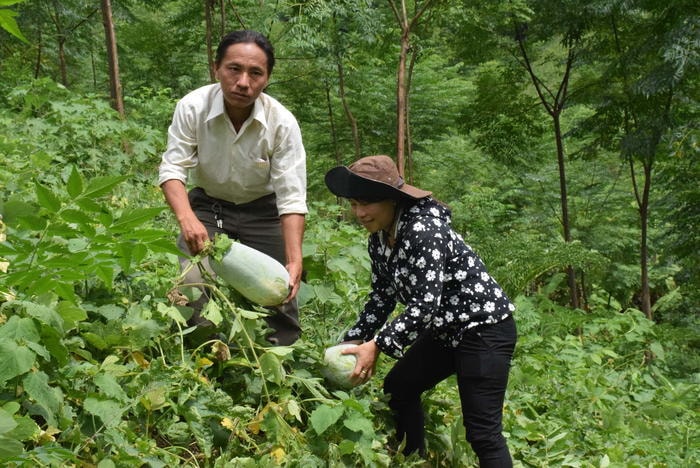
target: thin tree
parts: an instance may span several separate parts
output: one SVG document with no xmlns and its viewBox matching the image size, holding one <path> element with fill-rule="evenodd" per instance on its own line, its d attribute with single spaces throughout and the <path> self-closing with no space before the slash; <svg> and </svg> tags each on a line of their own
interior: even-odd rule
<svg viewBox="0 0 700 468">
<path fill-rule="evenodd" d="M 92 16 L 100 10 L 97 7 L 93 9 L 84 16 L 78 19 L 74 24 L 64 25 L 64 16 L 63 11 L 66 7 L 55 0 L 52 0 L 48 15 L 54 27 L 58 49 L 59 72 L 61 84 L 67 87 L 69 84 L 67 67 L 66 48 L 66 44 L 69 38 L 73 34 L 82 26 L 87 23 Z"/>
<path fill-rule="evenodd" d="M 335 119 L 333 113 L 333 109 L 331 100 L 330 87 L 328 80 L 324 80 L 324 87 L 326 100 L 330 131 L 331 140 L 333 145 L 334 151 L 335 164 L 340 165 L 343 163 L 342 156 L 338 142 L 338 137 L 335 123 Z"/>
<path fill-rule="evenodd" d="M 361 155 L 361 146 L 357 121 L 351 109 L 346 95 L 345 86 L 344 70 L 342 62 L 342 57 L 338 53 L 337 58 L 338 88 L 339 96 L 340 96 L 344 112 L 351 128 L 355 158 L 358 159 Z"/>
<path fill-rule="evenodd" d="M 396 99 L 396 159 L 399 172 L 404 177 L 405 171 L 406 159 L 411 157 L 406 150 L 408 143 L 408 119 L 410 80 L 409 74 L 414 69 L 407 66 L 409 54 L 412 50 L 411 37 L 419 21 L 426 11 L 434 4 L 437 0 L 427 0 L 420 6 L 418 1 L 414 1 L 414 11 L 410 18 L 405 0 L 394 1 L 388 0 L 389 5 L 400 27 L 400 45 L 399 60 L 397 70 Z"/>
<path fill-rule="evenodd" d="M 561 220 L 564 241 L 568 243 L 572 241 L 567 189 L 566 166 L 566 154 L 563 141 L 563 135 L 561 123 L 561 115 L 566 106 L 572 69 L 574 65 L 576 56 L 575 50 L 581 34 L 570 34 L 563 42 L 566 48 L 566 58 L 561 79 L 555 90 L 550 89 L 541 77 L 536 72 L 526 45 L 527 31 L 527 24 L 521 23 L 516 26 L 515 36 L 520 56 L 520 62 L 527 72 L 534 87 L 540 102 L 552 119 L 559 176 L 560 203 L 561 209 Z M 566 269 L 568 286 L 570 293 L 570 305 L 575 308 L 579 308 L 579 298 L 576 279 L 576 273 L 573 266 L 569 265 Z"/>
<path fill-rule="evenodd" d="M 104 28 L 105 32 L 110 84 L 110 95 L 112 107 L 117 111 L 121 118 L 124 118 L 125 114 L 123 97 L 119 69 L 117 43 L 110 0 L 102 0 L 101 4 Z"/>
<path fill-rule="evenodd" d="M 224 0 L 219 0 L 220 20 L 220 29 L 219 38 L 223 38 L 227 31 L 226 30 L 226 22 L 227 24 L 226 13 L 225 4 Z"/>
<path fill-rule="evenodd" d="M 649 227 L 651 216 L 652 181 L 656 164 L 660 158 L 667 157 L 672 150 L 664 144 L 674 129 L 688 123 L 674 117 L 679 108 L 693 101 L 694 88 L 689 78 L 696 76 L 700 61 L 698 59 L 700 47 L 696 41 L 687 40 L 693 33 L 692 22 L 688 21 L 688 2 L 670 0 L 663 3 L 642 3 L 618 4 L 614 2 L 596 22 L 596 40 L 592 45 L 604 70 L 598 87 L 590 100 L 597 112 L 591 119 L 598 144 L 617 150 L 628 165 L 639 219 L 640 235 L 639 246 L 640 288 L 638 297 L 640 309 L 649 319 L 653 319 L 652 301 L 649 274 Z"/>
<path fill-rule="evenodd" d="M 214 6 L 214 0 L 204 0 L 205 26 L 205 40 L 207 52 L 208 66 L 210 80 L 213 84 L 215 80 L 213 46 L 213 24 L 212 13 Z"/>
<path fill-rule="evenodd" d="M 350 126 L 352 137 L 355 159 L 358 159 L 361 155 L 361 146 L 359 129 L 357 120 L 352 111 L 346 91 L 345 76 L 345 69 L 343 63 L 347 46 L 342 29 L 339 25 L 337 15 L 333 15 L 331 35 L 332 35 L 332 42 L 330 47 L 333 52 L 333 57 L 335 61 L 338 83 L 338 92 L 342 105 L 344 113 Z"/>
</svg>

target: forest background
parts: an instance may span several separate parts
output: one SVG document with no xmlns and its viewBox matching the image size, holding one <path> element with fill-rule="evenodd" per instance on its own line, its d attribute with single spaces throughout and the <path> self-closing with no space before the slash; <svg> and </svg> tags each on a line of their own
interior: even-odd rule
<svg viewBox="0 0 700 468">
<path fill-rule="evenodd" d="M 504 425 L 516 466 L 698 466 L 700 358 L 698 354 L 700 173 L 698 166 L 698 96 L 700 53 L 700 8 L 696 2 L 645 0 L 471 2 L 456 0 L 166 1 L 0 0 L 0 325 L 0 462 L 5 466 L 419 466 L 421 460 L 404 458 L 391 447 L 391 427 L 380 378 L 392 362 L 384 358 L 374 381 L 353 391 L 334 388 L 319 373 L 323 349 L 337 342 L 360 308 L 370 280 L 364 232 L 322 185 L 326 170 L 370 153 L 394 156 L 407 180 L 433 192 L 453 209 L 453 223 L 516 303 L 520 337 L 505 407 Z M 306 278 L 300 296 L 304 337 L 292 347 L 267 348 L 259 310 L 213 279 L 210 286 L 216 298 L 206 311 L 226 336 L 194 347 L 184 320 L 191 312 L 175 292 L 193 295 L 179 280 L 174 243 L 178 228 L 154 182 L 175 100 L 211 80 L 212 49 L 226 31 L 246 27 L 266 33 L 276 47 L 277 62 L 268 90 L 298 117 L 307 150 L 310 210 L 304 247 Z M 426 395 L 429 466 L 476 466 L 475 458 L 465 441 L 453 380 L 448 380 Z"/>
</svg>

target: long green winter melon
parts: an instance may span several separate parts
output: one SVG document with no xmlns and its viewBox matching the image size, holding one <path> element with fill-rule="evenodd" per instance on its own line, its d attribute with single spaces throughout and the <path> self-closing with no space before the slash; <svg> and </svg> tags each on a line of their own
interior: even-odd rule
<svg viewBox="0 0 700 468">
<path fill-rule="evenodd" d="M 250 301 L 263 306 L 273 306 L 281 304 L 289 293 L 289 275 L 285 267 L 275 259 L 255 249 L 234 241 L 222 258 L 220 262 L 210 256 L 210 264 L 215 273 L 227 283 Z"/>
</svg>

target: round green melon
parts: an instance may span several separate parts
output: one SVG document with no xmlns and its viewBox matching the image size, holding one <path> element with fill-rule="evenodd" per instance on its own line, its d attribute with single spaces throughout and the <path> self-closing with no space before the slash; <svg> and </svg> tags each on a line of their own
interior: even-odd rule
<svg viewBox="0 0 700 468">
<path fill-rule="evenodd" d="M 346 343 L 333 346 L 325 350 L 323 362 L 322 373 L 327 380 L 339 387 L 346 389 L 352 388 L 354 384 L 351 380 L 350 376 L 354 369 L 356 364 L 356 356 L 353 354 L 340 354 L 343 350 L 357 346 L 356 344 Z"/>
</svg>

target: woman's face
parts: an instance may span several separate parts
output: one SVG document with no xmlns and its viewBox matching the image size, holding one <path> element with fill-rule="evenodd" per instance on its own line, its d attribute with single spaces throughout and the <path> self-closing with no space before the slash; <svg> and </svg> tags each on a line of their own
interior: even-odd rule
<svg viewBox="0 0 700 468">
<path fill-rule="evenodd" d="M 375 202 L 370 202 L 354 199 L 350 199 L 350 205 L 353 213 L 361 224 L 372 234 L 381 230 L 389 231 L 393 223 L 396 209 L 396 202 L 392 200 L 386 200 Z"/>
</svg>

